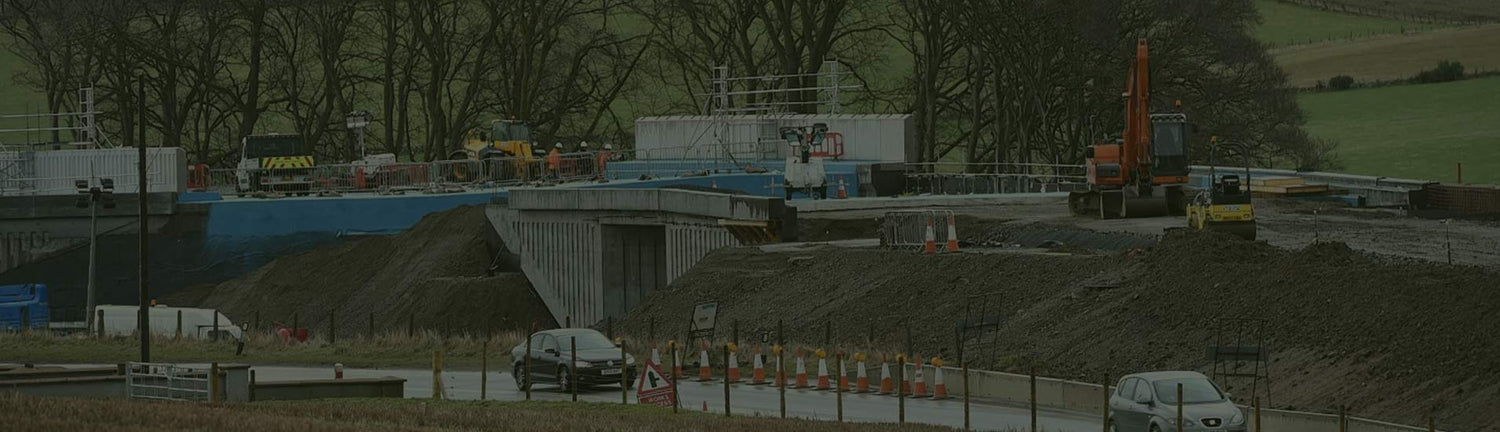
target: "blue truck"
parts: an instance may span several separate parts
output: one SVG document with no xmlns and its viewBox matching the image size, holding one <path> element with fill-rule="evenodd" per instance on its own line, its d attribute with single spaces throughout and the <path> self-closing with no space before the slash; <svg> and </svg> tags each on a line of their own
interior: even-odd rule
<svg viewBox="0 0 1500 432">
<path fill-rule="evenodd" d="M 19 331 L 23 329 L 40 330 L 45 330 L 49 328 L 50 318 L 50 306 L 48 302 L 48 290 L 46 285 L 39 284 L 0 285 L 0 331 Z"/>
</svg>

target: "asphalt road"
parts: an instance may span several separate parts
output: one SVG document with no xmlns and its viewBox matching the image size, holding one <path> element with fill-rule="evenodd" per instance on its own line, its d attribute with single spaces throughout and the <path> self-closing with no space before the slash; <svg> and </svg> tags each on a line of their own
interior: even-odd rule
<svg viewBox="0 0 1500 432">
<path fill-rule="evenodd" d="M 982 430 L 999 430 L 1007 428 L 1026 430 L 1030 428 L 1029 408 L 976 400 L 971 402 L 971 421 L 974 428 Z M 891 396 L 846 393 L 843 401 L 844 417 L 846 421 L 894 423 L 898 420 L 898 400 Z M 907 422 L 963 427 L 963 404 L 961 398 L 939 401 L 907 398 L 905 406 Z M 780 404 L 777 387 L 742 385 L 731 386 L 731 413 L 736 415 L 778 416 Z M 837 398 L 834 392 L 786 389 L 787 416 L 828 420 L 837 419 Z M 371 378 L 392 376 L 406 379 L 405 396 L 409 398 L 427 398 L 432 396 L 432 372 L 428 370 L 393 369 L 345 369 L 345 378 Z M 683 381 L 679 389 L 683 410 L 701 410 L 706 401 L 710 412 L 723 413 L 724 392 L 722 382 L 702 383 Z M 1061 411 L 1039 410 L 1037 423 L 1040 429 L 1046 431 L 1086 432 L 1099 431 L 1101 427 L 1097 416 Z M 257 381 L 276 381 L 333 378 L 332 368 L 256 366 Z M 443 372 L 446 398 L 476 400 L 480 398 L 480 373 L 472 371 Z M 486 400 L 524 400 L 525 394 L 517 389 L 510 373 L 490 372 Z M 621 393 L 618 385 L 579 392 L 580 400 L 596 402 L 621 402 Z M 531 394 L 534 400 L 570 400 L 570 395 L 554 386 L 538 384 Z M 629 402 L 635 403 L 634 389 L 630 389 Z"/>
</svg>

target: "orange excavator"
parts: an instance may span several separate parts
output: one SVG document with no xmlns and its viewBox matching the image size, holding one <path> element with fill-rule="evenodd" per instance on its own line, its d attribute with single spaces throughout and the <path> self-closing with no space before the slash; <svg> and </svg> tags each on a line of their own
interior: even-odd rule
<svg viewBox="0 0 1500 432">
<path fill-rule="evenodd" d="M 1182 213 L 1185 208 L 1183 185 L 1189 182 L 1189 166 L 1186 153 L 1187 116 L 1179 112 L 1150 114 L 1150 86 L 1149 51 L 1146 39 L 1140 39 L 1137 46 L 1136 60 L 1130 69 L 1125 98 L 1126 127 L 1122 137 L 1110 143 L 1096 143 L 1085 150 L 1089 190 L 1070 192 L 1069 209 L 1076 215 L 1092 215 L 1104 219 L 1134 217 L 1148 217 Z"/>
</svg>

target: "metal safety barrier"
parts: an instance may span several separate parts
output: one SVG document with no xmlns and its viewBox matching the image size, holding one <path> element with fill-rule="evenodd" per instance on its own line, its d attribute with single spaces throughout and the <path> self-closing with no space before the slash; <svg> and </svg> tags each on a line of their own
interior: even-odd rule
<svg viewBox="0 0 1500 432">
<path fill-rule="evenodd" d="M 128 399 L 139 399 L 207 402 L 212 399 L 211 367 L 187 367 L 164 363 L 149 363 L 132 362 L 126 364 L 126 390 Z"/>
<path fill-rule="evenodd" d="M 920 249 L 925 247 L 929 240 L 936 244 L 945 242 L 949 239 L 948 234 L 954 221 L 954 212 L 947 210 L 912 210 L 888 212 L 882 217 L 880 247 L 895 249 Z M 932 228 L 932 237 L 928 237 L 928 228 Z"/>
<path fill-rule="evenodd" d="M 430 162 L 320 165 L 310 168 L 214 169 L 204 174 L 200 189 L 241 196 L 263 194 L 308 195 L 328 193 L 430 191 L 448 192 L 456 188 L 503 187 L 533 184 L 552 184 L 600 180 L 612 178 L 607 172 L 608 162 L 616 158 L 612 152 L 588 152 L 536 157 L 494 158 L 483 160 L 447 160 Z"/>
</svg>

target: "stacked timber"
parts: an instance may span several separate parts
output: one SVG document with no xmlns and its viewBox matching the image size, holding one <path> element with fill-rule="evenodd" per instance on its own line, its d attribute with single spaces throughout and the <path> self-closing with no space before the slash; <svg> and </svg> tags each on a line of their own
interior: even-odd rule
<svg viewBox="0 0 1500 432">
<path fill-rule="evenodd" d="M 1250 189 L 1256 196 L 1279 197 L 1322 195 L 1328 195 L 1331 191 L 1327 184 L 1307 183 L 1303 177 L 1253 177 L 1250 181 Z"/>
</svg>

